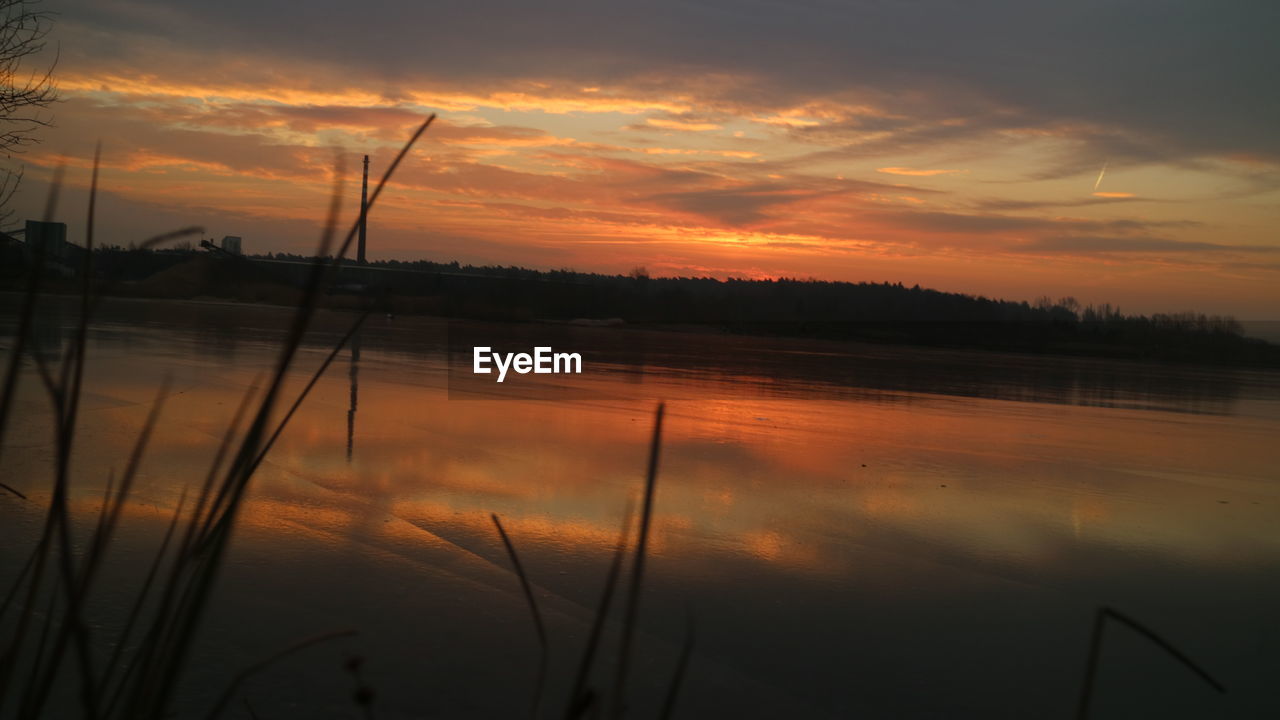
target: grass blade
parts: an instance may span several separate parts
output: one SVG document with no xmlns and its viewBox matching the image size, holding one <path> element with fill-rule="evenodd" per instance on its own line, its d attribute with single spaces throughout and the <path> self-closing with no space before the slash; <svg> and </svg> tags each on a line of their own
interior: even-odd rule
<svg viewBox="0 0 1280 720">
<path fill-rule="evenodd" d="M 584 649 L 566 711 L 566 720 L 572 720 L 581 716 L 589 707 L 595 695 L 587 690 L 586 685 L 603 630 L 605 621 L 617 584 L 629 539 L 632 512 L 632 508 L 629 502 L 623 516 L 623 524 L 589 634 L 587 643 Z"/>
<path fill-rule="evenodd" d="M 540 660 L 533 702 L 531 708 L 531 716 L 536 716 L 539 708 L 546 675 L 548 659 L 548 642 L 543 619 L 530 583 L 520 561 L 514 546 L 502 525 L 497 514 L 491 514 L 491 518 L 499 533 L 520 582 L 527 603 L 531 611 L 538 637 L 540 648 Z"/>
<path fill-rule="evenodd" d="M 44 244 L 36 249 L 30 277 L 24 299 L 14 340 L 0 395 L 0 452 L 2 452 L 3 440 L 16 385 L 17 377 L 26 343 L 31 331 L 36 300 L 39 296 L 44 274 Z M 59 165 L 50 184 L 43 221 L 51 221 L 55 210 L 62 183 L 63 166 Z M 5 679 L 0 676 L 0 697 L 4 694 Z"/>
<path fill-rule="evenodd" d="M 181 516 L 186 497 L 185 489 L 180 498 L 164 537 L 141 588 L 134 601 L 124 627 L 116 643 L 98 686 L 98 698 L 105 697 L 112 678 L 121 663 L 121 657 L 134 628 L 160 568 Z M 104 709 L 103 715 L 110 715 L 111 704 Z"/>
<path fill-rule="evenodd" d="M 695 629 L 693 617 L 690 613 L 687 620 L 685 637 L 676 667 L 659 717 L 663 720 L 668 720 L 673 714 L 677 698 L 684 679 L 695 640 Z"/>
<path fill-rule="evenodd" d="M 1226 688 L 1190 658 L 1157 633 L 1130 617 L 1108 606 L 1101 606 L 1096 612 L 1083 684 L 1077 710 L 1077 719 L 1084 720 L 1088 717 L 1092 700 L 1092 694 L 1099 664 L 1106 620 L 1113 620 L 1127 626 L 1149 640 L 1190 670 L 1219 693 L 1226 693 Z"/>
<path fill-rule="evenodd" d="M 661 403 L 657 406 L 651 442 L 638 541 L 632 569 L 632 575 L 623 624 L 614 692 L 614 717 L 621 717 L 625 708 L 625 692 L 631 646 L 638 614 L 639 599 L 642 587 L 644 568 L 652 511 L 661 443 L 661 433 L 666 404 Z"/>
<path fill-rule="evenodd" d="M 357 632 L 349 630 L 326 633 L 300 641 L 275 653 L 270 656 L 251 665 L 237 674 L 206 717 L 210 720 L 214 720 L 220 716 L 230 702 L 236 691 L 246 680 L 277 662 L 304 649 L 338 638 L 354 636 Z"/>
<path fill-rule="evenodd" d="M 26 495 L 9 485 L 3 482 L 0 482 L 0 489 L 8 492 L 24 500 L 28 499 Z"/>
</svg>

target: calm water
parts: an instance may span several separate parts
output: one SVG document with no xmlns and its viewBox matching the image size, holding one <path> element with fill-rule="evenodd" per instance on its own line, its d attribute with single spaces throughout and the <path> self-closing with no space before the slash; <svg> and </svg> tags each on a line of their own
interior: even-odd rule
<svg viewBox="0 0 1280 720">
<path fill-rule="evenodd" d="M 602 329 L 480 326 L 453 329 L 454 337 L 494 337 L 593 347 L 584 375 L 547 384 L 477 385 L 446 373 L 447 328 L 429 320 L 372 318 L 354 353 L 340 354 L 258 474 L 183 697 L 194 705 L 220 692 L 233 672 L 298 639 L 330 630 L 358 629 L 357 637 L 309 650 L 248 683 L 243 692 L 261 717 L 355 717 L 343 658 L 360 654 L 381 717 L 509 717 L 528 708 L 537 656 L 534 628 L 488 513 L 498 512 L 522 555 L 547 619 L 553 657 L 548 693 L 556 708 L 567 691 L 628 502 L 640 492 L 654 405 L 661 398 L 668 407 L 646 590 L 642 600 L 631 717 L 653 717 L 692 615 L 697 640 L 678 715 L 686 717 L 1072 717 L 1096 606 L 1110 603 L 1165 635 L 1228 686 L 1220 697 L 1128 629 L 1108 629 L 1094 717 L 1280 717 L 1280 484 L 1280 380 L 1268 373 Z M 122 467 L 162 376 L 174 387 L 140 477 L 111 573 L 122 580 L 103 594 L 102 619 L 122 608 L 183 488 L 200 481 L 239 399 L 275 359 L 285 311 L 212 304 L 111 301 L 93 331 L 76 465 L 76 512 L 93 516 L 109 469 Z M 6 548 L 0 551 L 0 581 L 15 574 L 44 504 L 52 454 L 50 414 L 33 375 L 25 375 L 0 474 L 37 503 L 0 497 Z M 297 389 L 352 318 L 324 315 L 298 362 Z M 76 316 L 53 301 L 42 313 L 38 351 L 56 353 Z M 0 298 L 5 343 L 10 343 L 16 297 Z"/>
</svg>

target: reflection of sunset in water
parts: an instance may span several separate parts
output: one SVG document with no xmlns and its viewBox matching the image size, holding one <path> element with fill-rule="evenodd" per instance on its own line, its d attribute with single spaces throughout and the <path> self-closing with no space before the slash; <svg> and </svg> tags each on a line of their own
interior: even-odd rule
<svg viewBox="0 0 1280 720">
<path fill-rule="evenodd" d="M 554 548 L 580 544 L 584 553 L 606 550 L 617 536 L 622 508 L 638 487 L 653 397 L 664 397 L 669 409 L 653 550 L 695 563 L 702 542 L 797 571 L 826 562 L 839 565 L 848 545 L 882 527 L 926 540 L 966 545 L 976 554 L 1029 563 L 1052 561 L 1043 549 L 1061 542 L 1103 542 L 1191 555 L 1236 542 L 1256 547 L 1267 517 L 1245 501 L 1235 509 L 1210 506 L 1185 523 L 1190 504 L 1216 505 L 1223 484 L 1259 493 L 1271 451 L 1257 440 L 1264 428 L 1234 418 L 1169 416 L 1144 411 L 1041 405 L 919 394 L 886 402 L 829 399 L 818 385 L 795 397 L 738 397 L 734 381 L 679 382 L 659 374 L 651 385 L 591 376 L 592 396 L 580 402 L 559 403 L 536 399 L 451 399 L 439 386 L 396 382 L 414 360 L 366 350 L 353 458 L 345 461 L 347 374 L 331 371 L 281 438 L 258 477 L 245 523 L 323 528 L 325 533 L 368 533 L 370 512 L 426 527 L 457 526 L 482 535 L 492 510 L 501 513 L 514 533 Z M 197 477 L 232 412 L 235 399 L 257 377 L 260 363 L 214 369 L 182 361 L 140 484 L 150 502 L 175 503 L 181 478 Z M 149 401 L 151 375 L 130 375 L 109 364 L 109 350 L 94 369 L 108 385 L 95 384 L 86 409 L 104 419 L 82 438 L 83 454 L 119 465 Z M 1135 502 L 1152 484 L 1173 508 Z"/>
<path fill-rule="evenodd" d="M 1280 558 L 1274 484 L 1276 417 L 1256 412 L 1276 397 L 1258 396 L 1249 414 L 1197 414 L 844 386 L 733 373 L 605 372 L 573 379 L 584 392 L 560 403 L 517 387 L 505 397 L 473 397 L 445 388 L 440 355 L 404 353 L 364 342 L 357 375 L 343 362 L 333 366 L 270 453 L 242 510 L 235 557 L 256 558 L 245 567 L 304 567 L 316 583 L 331 562 L 355 562 L 370 592 L 390 593 L 421 577 L 467 604 L 488 592 L 514 607 L 512 623 L 523 617 L 489 514 L 500 514 L 539 588 L 573 634 L 585 626 L 627 507 L 640 491 L 654 404 L 661 397 L 668 406 L 652 536 L 651 608 L 661 618 L 694 603 L 708 622 L 704 662 L 725 662 L 755 678 L 775 672 L 753 646 L 805 654 L 794 673 L 778 680 L 818 694 L 836 692 L 835 669 L 851 661 L 825 627 L 863 636 L 927 626 L 938 636 L 902 658 L 900 671 L 945 660 L 943 641 L 970 645 L 994 623 L 1008 645 L 1027 632 L 1015 619 L 1029 612 L 1050 628 L 1078 622 L 1096 603 L 1118 597 L 1187 632 L 1200 621 L 1164 608 L 1166 601 L 1229 613 L 1238 622 L 1219 641 L 1234 644 L 1266 616 L 1257 598 L 1280 599 L 1280 588 L 1267 576 Z M 122 468 L 161 376 L 171 374 L 173 390 L 144 461 L 125 526 L 162 528 L 184 485 L 200 480 L 241 395 L 273 360 L 269 344 L 244 343 L 231 354 L 197 352 L 141 328 L 133 332 L 155 351 L 142 360 L 127 345 L 102 336 L 94 344 L 75 469 L 77 514 L 95 514 L 108 468 Z M 9 435 L 7 460 L 21 477 L 46 477 L 51 451 L 47 409 L 35 383 L 26 383 L 18 402 L 27 421 Z M 320 350 L 306 350 L 286 398 L 321 360 Z M 1257 663 L 1248 651 L 1222 651 L 1218 665 Z M 938 614 L 961 611 L 986 620 L 940 626 Z M 1078 653 L 1069 648 L 1048 683 L 1074 671 Z M 883 667 L 895 667 L 892 639 L 876 644 Z M 1031 703 L 1038 680 L 1022 677 Z M 358 382 L 359 414 L 349 415 Z M 43 502 L 41 485 L 23 485 Z"/>
</svg>

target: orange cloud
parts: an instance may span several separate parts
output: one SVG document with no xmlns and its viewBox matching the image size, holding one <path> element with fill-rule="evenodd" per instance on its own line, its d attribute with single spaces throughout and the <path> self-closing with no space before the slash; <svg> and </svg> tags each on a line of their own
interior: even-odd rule
<svg viewBox="0 0 1280 720">
<path fill-rule="evenodd" d="M 410 107 L 459 112 L 487 108 L 505 111 L 535 111 L 553 114 L 564 114 L 576 112 L 638 114 L 650 112 L 685 113 L 697 106 L 693 98 L 647 97 L 637 94 L 603 92 L 598 88 L 557 87 L 544 83 L 526 83 L 522 90 L 497 90 L 486 93 L 465 92 L 447 88 L 419 88 L 373 92 L 357 86 L 318 89 L 307 87 L 308 83 L 273 82 L 265 83 L 185 80 L 152 73 L 131 74 L 70 70 L 59 75 L 59 88 L 65 92 L 110 93 L 143 97 L 167 97 L 277 104 L 291 106 Z"/>
<path fill-rule="evenodd" d="M 722 126 L 718 124 L 706 122 L 693 122 L 662 118 L 655 118 L 651 117 L 645 119 L 645 124 L 658 128 L 697 132 L 715 130 L 719 130 Z"/>
<path fill-rule="evenodd" d="M 943 169 L 916 169 L 901 167 L 883 167 L 877 169 L 877 172 L 888 174 L 908 176 L 932 176 L 961 173 L 966 173 L 966 170 Z"/>
</svg>

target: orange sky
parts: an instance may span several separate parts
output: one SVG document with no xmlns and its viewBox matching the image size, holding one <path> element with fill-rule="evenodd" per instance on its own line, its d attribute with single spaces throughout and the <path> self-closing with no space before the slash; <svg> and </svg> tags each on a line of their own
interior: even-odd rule
<svg viewBox="0 0 1280 720">
<path fill-rule="evenodd" d="M 1271 320 L 1280 297 L 1280 151 L 1261 126 L 1275 107 L 1225 104 L 1246 86 L 1248 55 L 1215 60 L 1218 48 L 1252 48 L 1235 25 L 1195 36 L 1195 18 L 1167 19 L 1129 36 L 1016 11 L 1003 16 L 1016 32 L 1056 20 L 1078 44 L 1037 37 L 983 36 L 985 24 L 951 28 L 947 17 L 913 18 L 865 8 L 857 18 L 810 6 L 776 16 L 787 28 L 771 32 L 766 5 L 752 18 L 716 5 L 656 7 L 654 17 L 581 9 L 561 22 L 531 15 L 473 30 L 482 20 L 454 8 L 428 20 L 413 3 L 375 2 L 375 21 L 321 5 L 302 18 L 268 4 L 260 18 L 246 2 L 210 10 L 198 4 L 64 0 L 53 34 L 62 51 L 56 75 L 64 100 L 52 110 L 55 123 L 23 157 L 28 177 L 17 201 L 21 217 L 38 216 L 51 167 L 66 162 L 69 188 L 62 210 L 76 240 L 93 143 L 104 142 L 101 241 L 123 243 L 174 227 L 201 223 L 212 236 L 242 235 L 248 252 L 307 252 L 314 244 L 338 153 L 348 169 L 347 217 L 357 211 L 359 155 L 368 152 L 377 174 L 425 113 L 440 115 L 371 219 L 369 256 L 618 272 L 645 265 L 652 274 L 888 281 L 1016 299 L 1067 295 L 1141 312 L 1193 309 Z M 1166 107 L 1179 42 L 1186 62 L 1205 60 L 1199 75 L 1182 75 L 1186 103 Z M 848 21 L 848 46 L 825 28 Z M 1092 48 L 1088 58 L 1072 57 L 1077 46 Z"/>
</svg>

